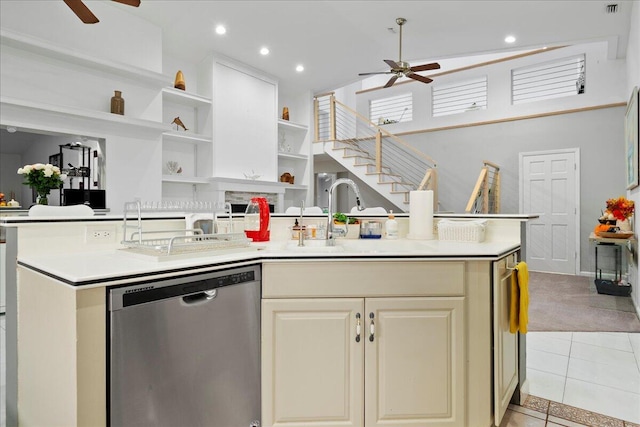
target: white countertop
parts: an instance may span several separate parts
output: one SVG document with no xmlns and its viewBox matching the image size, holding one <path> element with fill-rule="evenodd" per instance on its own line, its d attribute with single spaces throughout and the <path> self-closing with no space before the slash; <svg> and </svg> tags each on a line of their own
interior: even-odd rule
<svg viewBox="0 0 640 427">
<path fill-rule="evenodd" d="M 247 248 L 190 254 L 186 254 L 158 257 L 136 253 L 123 249 L 86 253 L 35 255 L 18 258 L 19 264 L 53 277 L 70 286 L 95 287 L 109 286 L 139 281 L 159 276 L 166 277 L 230 267 L 238 264 L 303 260 L 313 259 L 319 262 L 339 262 L 353 259 L 378 261 L 382 258 L 389 259 L 480 259 L 493 260 L 520 248 L 520 242 L 502 242 L 466 243 L 432 240 L 382 240 L 338 239 L 335 247 L 327 247 L 324 241 L 307 241 L 305 247 L 299 248 L 296 240 L 259 243 L 253 243 Z"/>
</svg>

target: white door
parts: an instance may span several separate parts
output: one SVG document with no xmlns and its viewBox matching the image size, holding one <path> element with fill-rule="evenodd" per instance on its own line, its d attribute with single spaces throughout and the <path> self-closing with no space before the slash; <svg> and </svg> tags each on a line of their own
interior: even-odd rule
<svg viewBox="0 0 640 427">
<path fill-rule="evenodd" d="M 579 265 L 577 248 L 578 228 L 579 184 L 578 149 L 569 149 L 544 152 L 520 153 L 520 213 L 539 214 L 539 218 L 527 222 L 526 247 L 526 255 L 530 270 L 568 274 L 577 274 L 576 266 Z"/>
</svg>

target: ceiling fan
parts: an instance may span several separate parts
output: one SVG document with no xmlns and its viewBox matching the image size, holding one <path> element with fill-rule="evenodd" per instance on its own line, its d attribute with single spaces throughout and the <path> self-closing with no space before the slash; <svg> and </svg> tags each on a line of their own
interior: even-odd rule
<svg viewBox="0 0 640 427">
<path fill-rule="evenodd" d="M 83 2 L 82 0 L 63 0 L 67 5 L 80 19 L 83 23 L 88 24 L 92 24 L 100 22 L 98 19 Z M 137 7 L 140 5 L 140 0 L 111 0 L 127 5 Z"/>
<path fill-rule="evenodd" d="M 399 33 L 399 59 L 397 62 L 392 60 L 383 60 L 391 67 L 390 71 L 382 72 L 360 73 L 360 76 L 380 74 L 394 74 L 384 86 L 384 88 L 391 87 L 397 79 L 403 76 L 425 83 L 429 83 L 433 81 L 432 79 L 415 73 L 417 72 L 431 70 L 440 68 L 439 63 L 432 63 L 415 66 L 412 66 L 407 62 L 402 61 L 402 27 L 408 21 L 404 18 L 397 18 L 396 21 L 400 28 Z"/>
</svg>

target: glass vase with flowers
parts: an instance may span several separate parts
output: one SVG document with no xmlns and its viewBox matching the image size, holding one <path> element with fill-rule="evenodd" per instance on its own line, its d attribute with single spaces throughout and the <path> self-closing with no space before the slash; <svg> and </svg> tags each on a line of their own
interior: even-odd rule
<svg viewBox="0 0 640 427">
<path fill-rule="evenodd" d="M 26 165 L 23 167 L 18 169 L 17 173 L 24 176 L 25 180 L 23 184 L 27 185 L 33 189 L 37 194 L 36 203 L 45 205 L 48 204 L 48 196 L 51 190 L 61 188 L 66 175 L 61 173 L 60 169 L 56 165 L 37 163 L 32 165 Z"/>
</svg>

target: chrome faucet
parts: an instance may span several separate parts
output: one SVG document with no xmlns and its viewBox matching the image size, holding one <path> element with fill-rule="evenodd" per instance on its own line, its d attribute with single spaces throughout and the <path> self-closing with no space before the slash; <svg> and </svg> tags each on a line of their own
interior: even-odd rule
<svg viewBox="0 0 640 427">
<path fill-rule="evenodd" d="M 364 203 L 361 202 L 361 197 L 359 189 L 355 182 L 350 179 L 342 178 L 335 181 L 328 190 L 328 214 L 326 232 L 326 244 L 329 246 L 334 246 L 335 242 L 335 234 L 344 235 L 345 231 L 337 229 L 334 229 L 333 216 L 334 213 L 333 208 L 333 192 L 335 188 L 342 184 L 346 184 L 354 190 L 356 197 L 356 205 L 358 210 L 360 211 L 364 209 Z"/>
</svg>

